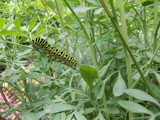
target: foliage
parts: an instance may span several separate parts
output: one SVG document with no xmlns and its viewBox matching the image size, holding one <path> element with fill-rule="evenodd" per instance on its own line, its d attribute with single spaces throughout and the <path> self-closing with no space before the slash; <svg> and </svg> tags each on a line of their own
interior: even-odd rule
<svg viewBox="0 0 160 120">
<path fill-rule="evenodd" d="M 32 120 L 44 119 L 47 120 L 105 120 L 148 119 L 153 120 L 160 119 L 160 65 L 160 57 L 159 50 L 160 46 L 159 39 L 160 39 L 159 26 L 160 26 L 158 0 L 143 0 L 138 2 L 126 0 L 113 1 L 109 0 L 105 2 L 101 0 L 28 0 L 0 1 L 0 94 L 0 108 L 2 111 L 0 114 L 0 119 L 5 118 L 10 114 L 14 114 L 17 119 Z M 64 50 L 68 54 L 74 57 L 78 62 L 78 66 L 75 70 L 70 67 L 52 60 L 45 55 L 35 51 L 33 48 L 31 40 L 38 37 L 44 38 L 52 45 Z M 4 111 L 5 105 L 9 108 Z M 14 97 L 13 101 L 10 96 Z"/>
</svg>

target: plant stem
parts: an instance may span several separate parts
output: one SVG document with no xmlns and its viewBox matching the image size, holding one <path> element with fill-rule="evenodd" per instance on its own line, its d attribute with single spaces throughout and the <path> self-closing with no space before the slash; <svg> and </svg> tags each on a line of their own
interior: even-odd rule
<svg viewBox="0 0 160 120">
<path fill-rule="evenodd" d="M 156 50 L 157 46 L 157 34 L 156 29 L 158 25 L 159 18 L 158 17 L 158 4 L 159 6 L 158 0 L 154 0 L 154 22 L 153 35 L 153 52 Z"/>
<path fill-rule="evenodd" d="M 92 44 L 91 38 L 89 34 L 88 24 L 86 23 L 88 23 L 86 17 L 85 18 L 85 24 L 87 24 L 85 28 L 84 26 L 77 15 L 76 14 L 70 5 L 66 0 L 64 0 L 64 1 L 67 6 L 71 11 L 74 16 L 75 16 L 84 32 L 85 35 L 88 41 L 90 49 L 92 59 L 94 66 L 97 70 L 98 72 L 98 67 L 97 62 L 95 50 Z M 107 107 L 105 94 L 104 93 L 102 100 L 103 103 L 105 108 Z M 110 118 L 109 114 L 105 113 L 106 119 L 109 120 L 110 120 Z M 100 83 L 101 79 L 99 73 L 98 76 L 98 80 Z"/>
<path fill-rule="evenodd" d="M 135 58 L 129 46 L 126 42 L 125 38 L 122 33 L 120 29 L 118 24 L 111 14 L 108 8 L 104 2 L 103 0 L 100 0 L 101 3 L 104 8 L 104 9 L 108 15 L 110 19 L 114 25 L 118 33 L 121 38 L 122 41 L 130 55 L 132 59 L 140 74 L 142 78 L 142 80 L 143 80 L 151 95 L 155 98 L 156 98 L 156 96 L 153 92 L 148 82 L 139 66 L 138 63 Z"/>
<path fill-rule="evenodd" d="M 89 44 L 91 55 L 94 67 L 98 70 L 97 60 L 96 59 L 95 55 L 95 51 L 92 45 L 92 43 L 89 33 L 88 35 L 88 31 L 87 31 L 82 23 L 79 18 L 74 11 L 70 5 L 66 0 L 64 0 L 65 3 L 75 17 L 78 21 L 81 27 L 82 28 L 87 39 Z"/>
<path fill-rule="evenodd" d="M 62 18 L 61 9 L 59 8 L 62 8 L 58 6 L 62 6 L 61 5 L 59 0 L 55 0 L 56 6 L 57 6 L 57 10 L 59 15 L 62 27 L 61 33 L 65 32 L 64 31 L 64 24 Z M 63 39 L 65 39 L 66 51 L 67 54 L 69 54 L 69 43 L 66 37 Z"/>
<path fill-rule="evenodd" d="M 147 30 L 146 17 L 146 9 L 144 5 L 143 14 L 144 14 L 143 23 L 144 35 L 144 39 L 146 44 L 149 45 L 148 40 Z"/>
<path fill-rule="evenodd" d="M 122 31 L 127 44 L 128 44 L 128 38 L 127 29 L 125 17 L 124 11 L 123 0 L 119 0 L 118 3 L 120 11 L 120 15 L 122 27 Z M 128 75 L 127 73 L 128 77 L 128 87 L 131 87 L 132 83 L 133 85 L 132 76 L 131 61 L 131 59 L 128 53 L 126 48 L 125 47 L 123 43 L 123 45 L 126 58 L 126 63 L 127 71 Z M 129 112 L 129 120 L 131 120 L 133 117 L 133 113 L 131 112 Z M 129 101 L 133 101 L 133 97 L 129 96 Z"/>
</svg>

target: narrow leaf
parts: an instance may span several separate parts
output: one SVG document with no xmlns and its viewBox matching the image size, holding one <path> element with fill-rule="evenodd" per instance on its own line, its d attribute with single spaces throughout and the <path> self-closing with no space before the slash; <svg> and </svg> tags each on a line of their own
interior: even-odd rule
<svg viewBox="0 0 160 120">
<path fill-rule="evenodd" d="M 144 113 L 152 115 L 153 113 L 152 112 L 141 105 L 138 104 L 134 102 L 126 101 L 119 101 L 119 103 L 118 101 L 119 105 L 129 111 L 136 113 Z"/>
<path fill-rule="evenodd" d="M 153 70 L 152 71 L 156 77 L 159 84 L 160 84 L 160 74 Z"/>
<path fill-rule="evenodd" d="M 106 73 L 107 72 L 110 65 L 113 60 L 113 59 L 109 61 L 107 65 L 106 65 L 101 69 L 99 71 L 100 77 L 103 77 Z"/>
<path fill-rule="evenodd" d="M 76 111 L 75 110 L 75 114 L 74 114 L 76 118 L 76 120 L 87 120 L 82 114 Z"/>
<path fill-rule="evenodd" d="M 76 13 L 81 12 L 85 12 L 92 9 L 95 9 L 97 7 L 76 7 L 73 9 Z"/>
<path fill-rule="evenodd" d="M 4 29 L 3 28 L 5 24 L 5 20 L 2 18 L 0 18 L 0 29 Z"/>
<path fill-rule="evenodd" d="M 101 110 L 103 111 L 110 114 L 118 114 L 120 112 L 118 108 L 110 107 L 108 107 Z"/>
<path fill-rule="evenodd" d="M 136 98 L 137 99 L 144 101 L 149 101 L 154 103 L 159 106 L 160 106 L 160 105 L 153 97 L 146 93 L 140 90 L 136 89 L 128 89 L 124 92 L 131 96 Z"/>
<path fill-rule="evenodd" d="M 36 33 L 35 36 L 39 34 L 42 29 L 44 29 L 45 25 L 46 24 L 41 24 L 38 28 Z"/>
<path fill-rule="evenodd" d="M 1 32 L 0 30 L 0 35 L 9 35 L 18 34 L 16 35 L 21 34 L 20 32 L 12 30 L 2 30 Z"/>
<path fill-rule="evenodd" d="M 44 111 L 37 113 L 37 115 L 39 118 L 46 114 L 47 113 L 54 114 L 52 113 L 57 113 L 70 110 L 75 109 L 75 107 L 71 105 L 63 104 L 60 103 L 56 104 L 51 104 L 47 106 L 44 110 Z"/>
<path fill-rule="evenodd" d="M 32 31 L 30 30 L 33 29 L 33 27 L 34 27 L 37 20 L 37 18 L 36 18 L 32 20 L 31 19 L 30 24 L 28 28 L 28 32 Z"/>
<path fill-rule="evenodd" d="M 99 4 L 95 1 L 97 0 L 85 0 L 95 5 L 97 5 Z"/>
<path fill-rule="evenodd" d="M 17 19 L 14 23 L 18 31 L 22 30 L 20 29 L 21 25 L 20 21 Z"/>
</svg>

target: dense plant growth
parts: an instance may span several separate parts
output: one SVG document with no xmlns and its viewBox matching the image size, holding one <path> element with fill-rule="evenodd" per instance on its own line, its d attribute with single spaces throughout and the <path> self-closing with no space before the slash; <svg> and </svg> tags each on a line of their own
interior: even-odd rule
<svg viewBox="0 0 160 120">
<path fill-rule="evenodd" d="M 156 120 L 160 119 L 160 41 L 160 34 L 159 30 L 160 22 L 159 17 L 160 13 L 159 0 L 119 0 L 115 1 L 111 0 L 11 0 L 0 1 L 0 120 L 14 118 L 20 120 L 22 119 L 27 120 L 102 120 L 144 120 L 148 119 L 152 120 Z M 78 63 L 77 67 L 74 69 L 53 59 L 42 52 L 37 52 L 34 47 L 31 41 L 37 38 L 43 38 L 50 44 L 55 47 L 65 51 L 65 53 L 75 58 Z"/>
</svg>

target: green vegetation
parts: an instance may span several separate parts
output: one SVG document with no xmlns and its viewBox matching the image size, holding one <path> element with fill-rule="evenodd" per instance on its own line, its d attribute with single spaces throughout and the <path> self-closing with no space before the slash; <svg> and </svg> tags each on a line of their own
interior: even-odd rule
<svg viewBox="0 0 160 120">
<path fill-rule="evenodd" d="M 0 3 L 0 119 L 9 118 L 20 120 L 100 120 L 160 120 L 160 42 L 160 34 L 159 30 L 160 24 L 160 1 L 156 0 L 116 0 L 49 0 L 2 0 Z M 37 51 L 33 49 L 32 40 L 36 38 L 43 38 L 50 44 L 64 51 L 69 55 L 75 58 L 78 63 L 76 69 L 51 59 L 45 54 Z"/>
</svg>

